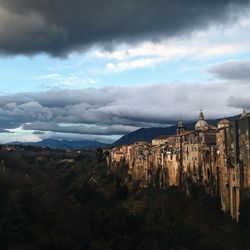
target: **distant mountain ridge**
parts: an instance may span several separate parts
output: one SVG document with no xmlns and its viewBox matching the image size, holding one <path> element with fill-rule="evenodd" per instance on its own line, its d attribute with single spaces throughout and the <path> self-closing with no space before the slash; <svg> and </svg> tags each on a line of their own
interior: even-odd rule
<svg viewBox="0 0 250 250">
<path fill-rule="evenodd" d="M 105 144 L 98 141 L 85 140 L 77 141 L 64 140 L 50 139 L 44 139 L 44 140 L 37 142 L 12 142 L 7 144 L 16 145 L 28 145 L 41 147 L 45 147 L 61 149 L 70 149 L 91 148 L 104 147 L 108 145 L 109 144 Z"/>
<path fill-rule="evenodd" d="M 177 125 L 172 125 L 174 126 L 164 127 L 142 128 L 137 130 L 123 136 L 118 140 L 112 144 L 108 144 L 102 143 L 98 141 L 85 140 L 73 141 L 69 140 L 49 139 L 45 139 L 39 142 L 18 142 L 18 141 L 9 143 L 7 144 L 16 145 L 28 145 L 42 147 L 47 147 L 56 149 L 73 149 L 88 148 L 92 148 L 116 146 L 127 145 L 132 144 L 138 141 L 145 141 L 149 142 L 153 139 L 159 136 L 166 135 L 172 135 L 176 133 Z M 186 128 L 190 130 L 194 129 L 196 121 L 194 122 L 190 122 L 185 124 Z M 222 118 L 217 119 L 212 119 L 206 121 L 212 125 L 216 125 Z M 235 116 L 225 118 L 227 119 L 234 120 L 239 119 L 239 115 Z"/>
<path fill-rule="evenodd" d="M 172 125 L 174 126 L 164 127 L 142 128 L 125 135 L 115 142 L 112 144 L 115 146 L 127 145 L 132 144 L 138 141 L 145 141 L 149 142 L 153 139 L 159 136 L 166 135 L 172 135 L 176 133 L 177 125 Z M 220 118 L 218 119 L 213 119 L 207 120 L 208 123 L 212 125 L 216 125 L 219 121 L 223 119 L 224 118 Z M 194 122 L 190 122 L 186 124 L 185 125 L 186 128 L 191 130 L 194 129 L 196 121 Z M 239 115 L 236 116 L 228 117 L 225 119 L 235 120 L 239 118 Z"/>
</svg>

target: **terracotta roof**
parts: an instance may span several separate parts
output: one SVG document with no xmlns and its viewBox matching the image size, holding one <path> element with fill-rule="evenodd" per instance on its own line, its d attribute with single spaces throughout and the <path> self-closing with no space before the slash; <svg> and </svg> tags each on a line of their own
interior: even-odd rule
<svg viewBox="0 0 250 250">
<path fill-rule="evenodd" d="M 195 133 L 194 131 L 184 131 L 180 133 L 180 136 L 183 136 Z"/>
<path fill-rule="evenodd" d="M 191 134 L 195 134 L 195 131 L 185 131 L 180 134 L 173 135 L 169 138 L 173 137 L 171 138 L 174 138 L 182 136 L 186 136 Z"/>
</svg>

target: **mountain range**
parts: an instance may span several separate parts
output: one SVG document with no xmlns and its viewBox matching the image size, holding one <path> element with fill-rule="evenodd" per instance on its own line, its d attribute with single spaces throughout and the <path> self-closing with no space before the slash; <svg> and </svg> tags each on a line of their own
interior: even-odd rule
<svg viewBox="0 0 250 250">
<path fill-rule="evenodd" d="M 41 147 L 45 147 L 61 149 L 65 149 L 70 148 L 74 149 L 87 148 L 93 148 L 104 147 L 108 145 L 97 141 L 86 140 L 76 141 L 66 140 L 48 139 L 44 139 L 44 140 L 37 142 L 12 142 L 7 144 L 18 145 L 29 145 Z"/>
<path fill-rule="evenodd" d="M 94 148 L 103 147 L 116 146 L 127 145 L 132 144 L 138 141 L 145 141 L 150 142 L 154 138 L 164 135 L 171 135 L 176 133 L 177 125 L 172 125 L 174 126 L 164 127 L 142 128 L 127 134 L 123 136 L 118 140 L 112 144 L 105 144 L 101 142 L 97 141 L 86 140 L 76 141 L 67 140 L 49 139 L 45 139 L 41 141 L 37 142 L 12 142 L 7 144 L 24 145 L 30 145 L 34 146 L 64 149 L 70 148 L 74 149 L 87 148 Z M 190 122 L 185 124 L 186 128 L 190 130 L 194 129 L 196 122 Z M 212 125 L 216 125 L 222 118 L 216 119 L 207 120 L 208 123 Z M 226 117 L 231 120 L 239 119 L 239 116 Z"/>
</svg>

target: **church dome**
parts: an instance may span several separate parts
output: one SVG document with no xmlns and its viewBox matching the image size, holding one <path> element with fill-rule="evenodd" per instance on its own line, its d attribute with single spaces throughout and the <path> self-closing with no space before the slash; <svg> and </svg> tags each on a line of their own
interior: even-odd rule
<svg viewBox="0 0 250 250">
<path fill-rule="evenodd" d="M 202 109 L 200 112 L 199 119 L 195 125 L 195 130 L 207 130 L 208 128 L 208 123 L 205 121 L 203 111 L 202 113 Z"/>
</svg>

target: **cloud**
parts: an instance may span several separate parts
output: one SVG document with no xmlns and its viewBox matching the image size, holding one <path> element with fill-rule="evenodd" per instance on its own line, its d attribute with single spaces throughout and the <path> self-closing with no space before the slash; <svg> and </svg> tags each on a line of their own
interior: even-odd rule
<svg viewBox="0 0 250 250">
<path fill-rule="evenodd" d="M 10 95 L 1 96 L 0 101 L 0 124 L 3 129 L 15 128 L 20 126 L 24 129 L 39 131 L 50 131 L 64 133 L 70 133 L 92 135 L 122 135 L 141 127 L 167 126 L 176 123 L 180 116 L 186 121 L 197 120 L 199 109 L 203 108 L 207 118 L 217 118 L 230 115 L 234 115 L 242 111 L 238 109 L 244 106 L 244 100 L 248 101 L 249 95 L 249 84 L 214 83 L 172 83 L 127 87 L 90 88 L 75 90 L 65 90 L 60 89 L 51 91 L 30 93 L 21 93 Z"/>
<path fill-rule="evenodd" d="M 72 140 L 73 141 L 86 140 L 99 141 L 105 143 L 110 144 L 119 139 L 122 136 L 114 136 L 96 135 L 88 135 L 80 134 L 68 133 L 50 132 L 46 132 L 45 134 L 41 135 L 39 135 L 39 139 L 36 141 L 38 141 L 49 138 L 58 139 Z"/>
<path fill-rule="evenodd" d="M 58 86 L 63 87 L 77 86 L 79 87 L 81 85 L 92 84 L 96 83 L 96 80 L 92 78 L 88 77 L 78 76 L 80 75 L 71 74 L 68 76 L 64 76 L 60 74 L 56 73 L 51 73 L 53 74 L 42 75 L 35 78 L 35 80 L 47 80 L 52 81 L 53 86 L 56 87 Z"/>
<path fill-rule="evenodd" d="M 41 133 L 41 131 L 47 131 L 65 133 L 72 133 L 90 135 L 88 134 L 95 135 L 123 135 L 127 133 L 129 133 L 139 128 L 137 127 L 118 125 L 111 125 L 107 127 L 89 126 L 91 127 L 84 125 L 71 125 L 63 126 L 56 123 L 50 122 L 51 123 L 39 122 L 33 122 L 35 123 L 30 123 L 22 125 L 22 129 L 27 130 L 40 130 L 39 133 Z M 37 131 L 36 134 L 38 134 Z"/>
<path fill-rule="evenodd" d="M 210 25 L 219 24 L 229 21 L 233 22 L 248 8 L 249 0 L 209 0 L 202 1 L 192 0 L 188 1 L 184 0 L 167 1 L 157 0 L 126 0 L 128 1 L 117 0 L 97 1 L 77 0 L 73 2 L 66 0 L 54 0 L 53 2 L 48 0 L 27 0 L 23 1 L 17 0 L 0 0 L 0 51 L 4 54 L 24 54 L 28 55 L 45 52 L 55 56 L 62 56 L 74 51 L 96 45 L 101 45 L 107 48 L 111 48 L 118 42 L 132 42 L 144 40 L 156 40 L 165 37 L 172 37 L 178 35 L 185 35 L 195 31 L 209 27 Z"/>
<path fill-rule="evenodd" d="M 209 72 L 213 74 L 216 77 L 224 80 L 239 81 L 245 81 L 249 82 L 250 80 L 250 61 L 230 61 L 232 62 L 228 62 L 216 65 L 209 69 Z"/>
<path fill-rule="evenodd" d="M 231 96 L 228 101 L 228 105 L 232 107 L 235 107 L 243 109 L 244 108 L 248 108 L 246 109 L 250 110 L 250 95 L 247 97 Z"/>
<path fill-rule="evenodd" d="M 116 46 L 115 50 L 109 51 L 96 48 L 88 53 L 88 57 L 105 62 L 106 66 L 100 73 L 114 73 L 129 70 L 153 67 L 157 64 L 186 59 L 189 60 L 209 60 L 214 59 L 221 60 L 222 56 L 229 58 L 237 57 L 238 54 L 247 53 L 250 49 L 249 41 L 250 37 L 249 33 L 250 27 L 250 20 L 249 15 L 247 16 L 242 15 L 236 22 L 220 26 L 212 25 L 209 29 L 193 32 L 191 36 L 186 36 L 169 38 L 158 41 L 150 41 L 142 42 L 132 46 L 123 44 Z"/>
</svg>

